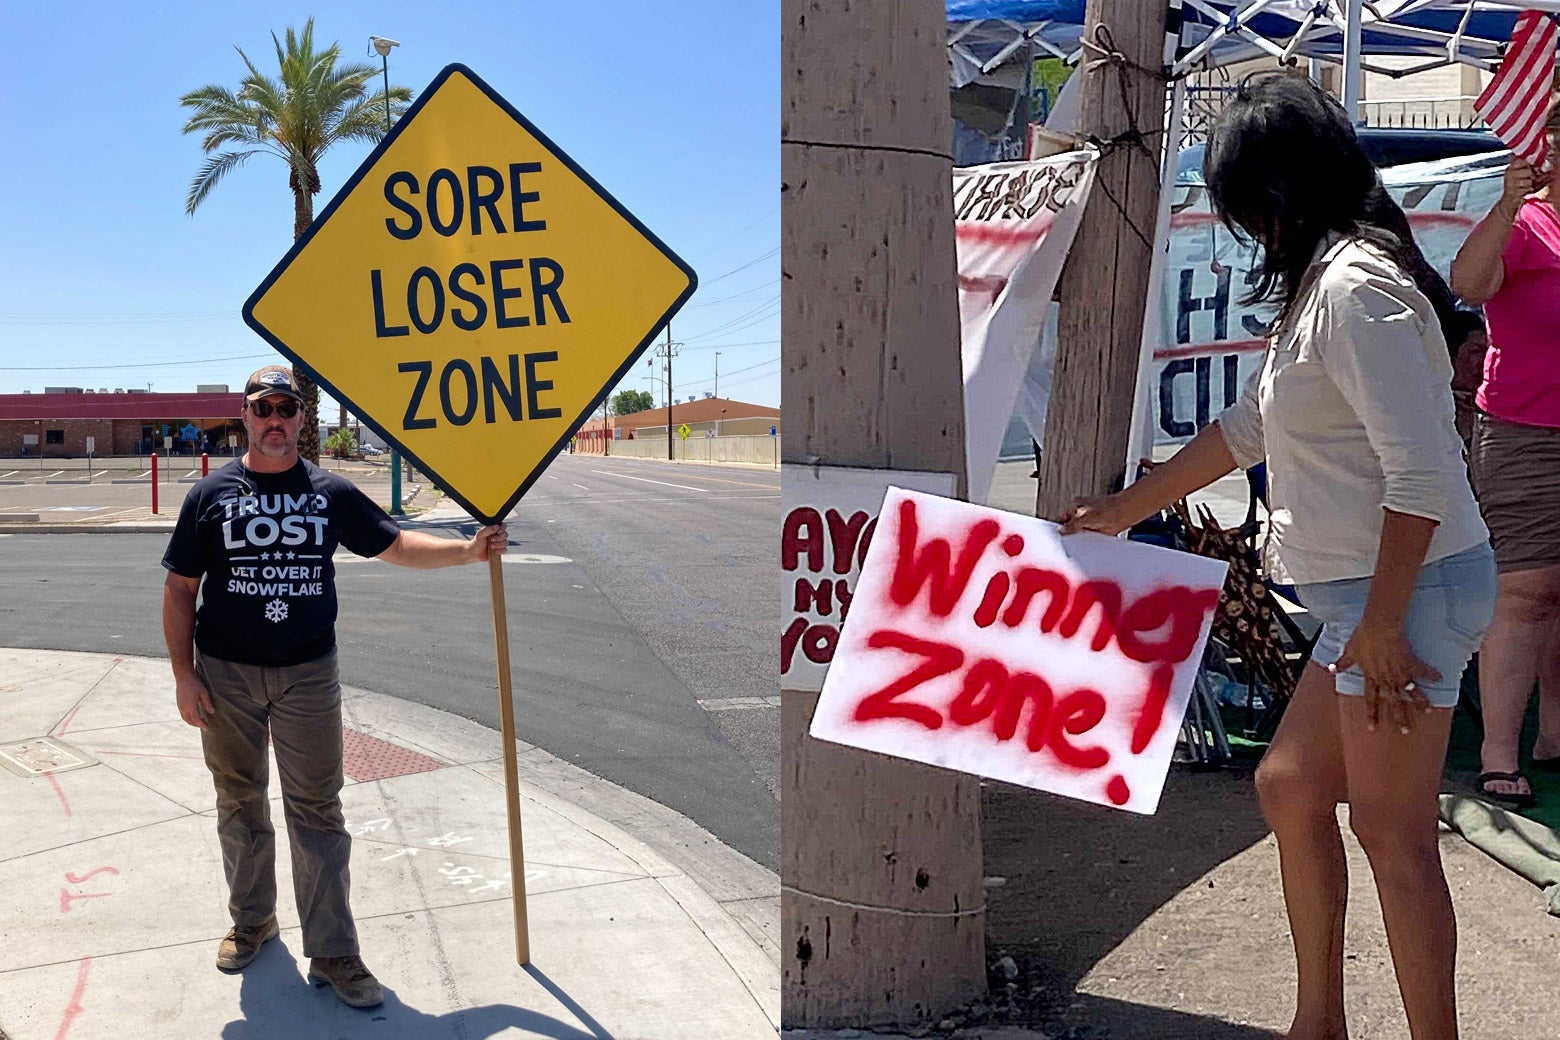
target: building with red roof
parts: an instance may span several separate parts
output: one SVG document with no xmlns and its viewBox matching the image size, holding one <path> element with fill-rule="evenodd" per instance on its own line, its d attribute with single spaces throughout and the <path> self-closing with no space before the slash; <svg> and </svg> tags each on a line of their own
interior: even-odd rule
<svg viewBox="0 0 1560 1040">
<path fill-rule="evenodd" d="M 175 453 L 197 455 L 207 450 L 217 454 L 242 451 L 245 443 L 241 421 L 242 393 L 212 390 L 190 393 L 154 393 L 142 391 L 95 391 L 78 388 L 48 388 L 42 393 L 0 394 L 0 457 L 81 457 L 87 454 L 88 438 L 93 438 L 96 455 L 134 455 L 166 450 L 171 439 Z M 236 438 L 234 448 L 228 449 L 230 436 Z"/>
</svg>

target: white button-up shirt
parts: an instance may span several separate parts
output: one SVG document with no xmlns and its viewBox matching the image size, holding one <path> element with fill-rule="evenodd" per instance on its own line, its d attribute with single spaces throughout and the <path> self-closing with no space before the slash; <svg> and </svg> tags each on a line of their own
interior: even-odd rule
<svg viewBox="0 0 1560 1040">
<path fill-rule="evenodd" d="M 1270 516 L 1264 559 L 1271 580 L 1283 583 L 1307 583 L 1371 576 L 1376 566 L 1384 508 L 1438 521 L 1425 562 L 1437 560 L 1480 544 L 1489 537 L 1467 479 L 1462 443 L 1455 429 L 1449 354 L 1431 305 L 1409 277 L 1377 247 L 1333 233 L 1322 241 L 1286 324 L 1270 339 L 1264 365 L 1250 380 L 1241 399 L 1218 417 L 1218 426 L 1233 456 L 1244 470 L 1267 460 Z"/>
</svg>

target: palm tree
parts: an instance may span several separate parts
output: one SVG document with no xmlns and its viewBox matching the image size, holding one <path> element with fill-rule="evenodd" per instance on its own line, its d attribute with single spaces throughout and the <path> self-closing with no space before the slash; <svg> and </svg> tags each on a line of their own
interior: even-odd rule
<svg viewBox="0 0 1560 1040">
<path fill-rule="evenodd" d="M 275 78 L 262 74 L 242 50 L 238 51 L 248 71 L 236 92 L 221 85 L 207 85 L 182 96 L 180 104 L 192 112 L 182 130 L 186 134 L 202 134 L 202 149 L 209 157 L 190 184 L 185 211 L 192 215 L 213 188 L 229 173 L 257 155 L 273 155 L 287 163 L 294 202 L 294 235 L 300 238 L 313 220 L 313 198 L 321 189 L 317 166 L 327 149 L 341 141 L 378 142 L 386 133 L 386 100 L 384 90 L 370 91 L 381 70 L 367 63 L 339 64 L 339 43 L 316 51 L 311 17 L 300 34 L 290 27 L 281 41 L 272 33 L 280 74 Z M 295 367 L 295 378 L 305 399 L 305 419 L 300 436 L 299 452 L 311 461 L 318 461 L 318 389 L 306 372 Z M 391 115 L 403 113 L 413 97 L 409 88 L 394 86 L 388 91 Z"/>
</svg>

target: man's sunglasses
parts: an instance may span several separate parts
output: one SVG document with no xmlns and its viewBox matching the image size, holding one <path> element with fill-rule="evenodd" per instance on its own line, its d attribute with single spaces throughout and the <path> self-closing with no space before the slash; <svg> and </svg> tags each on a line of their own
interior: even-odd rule
<svg viewBox="0 0 1560 1040">
<path fill-rule="evenodd" d="M 294 418 L 298 413 L 300 407 L 298 403 L 289 399 L 275 405 L 262 401 L 255 401 L 248 404 L 248 409 L 261 419 L 269 418 L 274 412 L 284 419 Z"/>
</svg>

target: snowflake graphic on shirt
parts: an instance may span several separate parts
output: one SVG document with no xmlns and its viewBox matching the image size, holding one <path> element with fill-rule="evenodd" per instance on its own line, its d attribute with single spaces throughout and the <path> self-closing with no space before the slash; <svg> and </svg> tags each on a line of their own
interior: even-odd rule
<svg viewBox="0 0 1560 1040">
<path fill-rule="evenodd" d="M 288 604 L 280 599 L 273 599 L 265 606 L 265 613 L 266 619 L 274 623 L 279 623 L 287 618 L 289 609 Z"/>
</svg>

